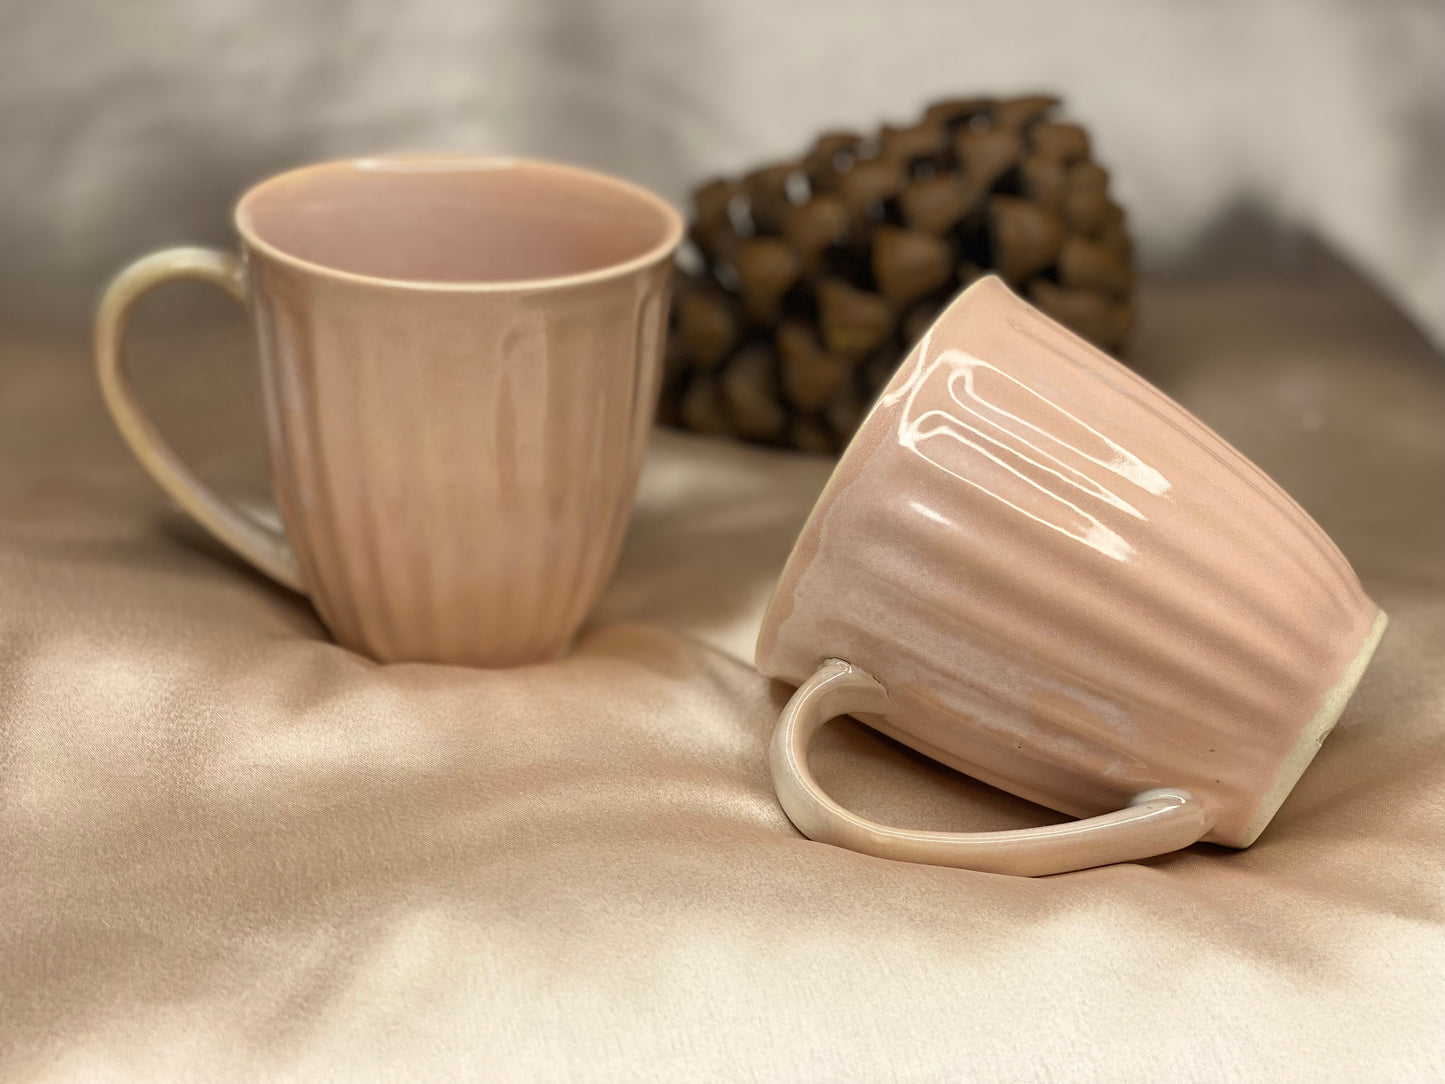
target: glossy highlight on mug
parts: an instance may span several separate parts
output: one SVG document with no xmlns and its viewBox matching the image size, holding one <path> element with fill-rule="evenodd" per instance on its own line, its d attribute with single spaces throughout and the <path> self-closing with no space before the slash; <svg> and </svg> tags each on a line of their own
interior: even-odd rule
<svg viewBox="0 0 1445 1084">
<path fill-rule="evenodd" d="M 1172 487 L 1158 471 L 1030 386 L 991 364 L 958 349 L 931 351 L 932 329 L 916 348 L 918 360 L 906 384 L 882 397 L 887 406 L 903 401 L 904 421 L 897 432 L 900 445 L 966 484 L 978 488 L 1015 511 L 1117 560 L 1129 560 L 1135 549 L 1126 538 L 1076 502 L 1098 500 L 1139 520 L 1148 518 L 1118 492 L 1085 473 L 1088 463 L 1106 470 L 1146 494 L 1162 498 Z M 1063 422 L 1051 431 L 1001 407 L 978 388 L 983 373 L 1030 397 L 1029 405 Z M 917 409 L 916 401 L 925 384 L 941 375 L 955 409 Z M 974 452 L 972 469 L 967 461 L 950 465 L 947 451 L 936 445 L 952 440 Z M 993 489 L 978 481 L 978 456 L 996 466 L 1003 486 Z M 1109 456 L 1090 454 L 1090 444 Z M 1006 486 L 1013 486 L 1013 499 L 1006 495 Z"/>
</svg>

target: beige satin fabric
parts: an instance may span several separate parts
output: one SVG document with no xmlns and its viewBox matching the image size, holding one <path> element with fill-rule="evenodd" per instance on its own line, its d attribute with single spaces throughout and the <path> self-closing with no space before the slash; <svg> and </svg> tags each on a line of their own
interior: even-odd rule
<svg viewBox="0 0 1445 1084">
<path fill-rule="evenodd" d="M 1149 286 L 1136 351 L 1146 372 L 1277 479 L 1336 539 L 1392 622 L 1375 662 L 1334 734 L 1263 837 L 1244 853 L 1202 845 L 1158 860 L 1030 880 L 886 862 L 801 839 L 775 804 L 766 762 L 767 739 L 788 690 L 759 678 L 748 662 L 766 596 L 830 464 L 663 433 L 655 440 L 617 580 L 569 659 L 510 672 L 371 664 L 327 642 L 308 605 L 249 572 L 167 505 L 104 420 L 83 333 L 0 339 L 0 1079 L 1175 1080 L 1419 1081 L 1445 1076 L 1445 363 L 1373 292 L 1329 268 L 1294 280 L 1259 277 Z M 188 460 L 230 492 L 263 493 L 260 419 L 239 317 L 220 300 L 188 294 L 143 315 L 132 342 L 138 383 Z M 893 823 L 954 830 L 1043 824 L 1051 815 L 926 762 L 860 727 L 840 721 L 821 734 L 811 759 L 822 784 L 854 810 Z M 206 331 L 170 332 L 176 313 L 194 308 Z"/>
</svg>

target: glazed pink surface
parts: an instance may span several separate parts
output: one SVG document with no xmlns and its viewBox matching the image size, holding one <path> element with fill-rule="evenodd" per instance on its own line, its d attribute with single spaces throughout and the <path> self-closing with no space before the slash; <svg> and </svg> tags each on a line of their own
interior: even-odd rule
<svg viewBox="0 0 1445 1084">
<path fill-rule="evenodd" d="M 551 658 L 562 652 L 610 577 L 628 518 L 657 394 L 676 219 L 655 197 L 594 174 L 536 163 L 406 158 L 323 165 L 264 182 L 237 210 L 260 349 L 274 487 L 288 538 L 297 552 L 307 593 L 339 642 L 385 661 L 424 660 L 495 667 Z"/>
<path fill-rule="evenodd" d="M 1184 787 L 1203 802 L 1216 820 L 1208 840 L 1243 846 L 1250 821 L 1325 695 L 1365 642 L 1378 612 L 1338 549 L 1298 505 L 1248 461 L 1157 389 L 1033 309 L 990 277 L 959 296 L 905 362 L 841 460 L 794 550 L 765 619 L 756 654 L 761 671 L 797 685 L 834 656 L 862 668 L 884 685 L 895 710 L 863 721 L 979 779 L 1066 813 L 1085 817 L 1120 808 L 1142 790 Z"/>
</svg>

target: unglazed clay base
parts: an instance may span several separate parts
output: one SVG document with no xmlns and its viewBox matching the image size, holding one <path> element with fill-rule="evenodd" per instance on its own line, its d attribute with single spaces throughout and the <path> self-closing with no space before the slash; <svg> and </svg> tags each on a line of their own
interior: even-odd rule
<svg viewBox="0 0 1445 1084">
<path fill-rule="evenodd" d="M 1297 742 L 1284 759 L 1273 784 L 1263 799 L 1245 831 L 1242 847 L 1250 845 L 1259 837 L 1317 754 L 1327 736 L 1331 732 L 1360 681 L 1374 654 L 1388 624 L 1388 618 L 1384 611 L 1379 611 L 1367 637 L 1358 652 L 1347 665 L 1337 681 L 1326 693 L 1317 712 L 1306 725 Z"/>
</svg>

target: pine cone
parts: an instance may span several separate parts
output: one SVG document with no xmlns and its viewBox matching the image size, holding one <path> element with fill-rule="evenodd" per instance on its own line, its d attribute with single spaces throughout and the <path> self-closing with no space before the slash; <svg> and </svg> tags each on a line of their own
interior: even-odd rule
<svg viewBox="0 0 1445 1084">
<path fill-rule="evenodd" d="M 1091 160 L 1088 135 L 1081 127 L 1052 119 L 1058 99 L 1036 96 L 1007 100 L 973 99 L 935 102 L 911 128 L 886 126 L 869 138 L 845 131 L 823 134 L 803 157 L 704 185 L 695 192 L 689 244 L 680 255 L 660 416 L 663 423 L 774 445 L 835 452 L 847 442 L 872 399 L 943 305 L 965 284 L 994 271 L 1040 308 L 1106 350 L 1118 352 L 1132 323 L 1131 245 L 1121 209 L 1108 198 L 1108 173 Z"/>
</svg>

